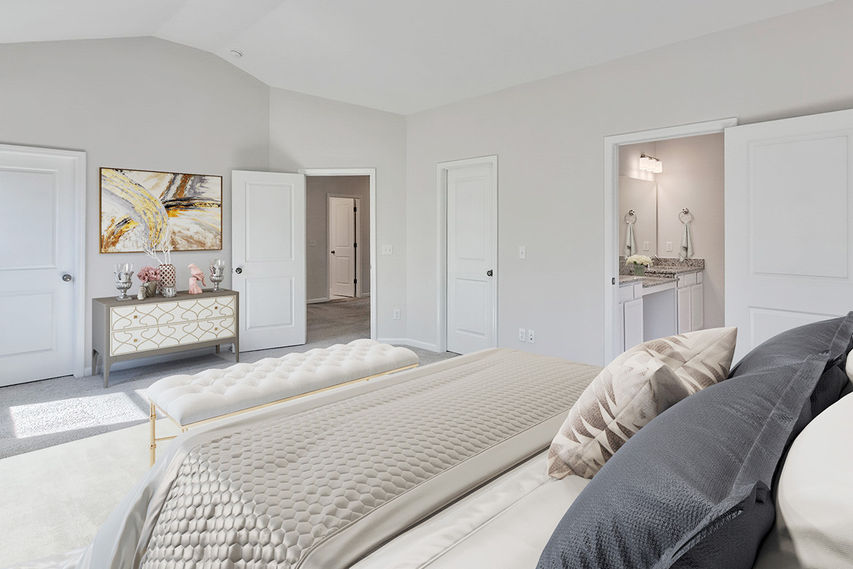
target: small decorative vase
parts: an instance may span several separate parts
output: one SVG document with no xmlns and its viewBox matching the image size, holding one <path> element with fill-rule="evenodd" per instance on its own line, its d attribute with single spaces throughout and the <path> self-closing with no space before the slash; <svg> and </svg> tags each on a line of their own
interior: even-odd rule
<svg viewBox="0 0 853 569">
<path fill-rule="evenodd" d="M 161 277 L 157 287 L 159 292 L 165 296 L 174 296 L 174 294 L 165 294 L 166 291 L 174 291 L 176 284 L 176 271 L 174 265 L 170 264 L 161 264 L 159 267 Z"/>
<path fill-rule="evenodd" d="M 642 276 L 644 275 L 646 270 L 646 266 L 641 264 L 632 264 L 632 270 L 634 275 L 637 276 Z"/>
<path fill-rule="evenodd" d="M 150 297 L 155 295 L 157 291 L 158 285 L 158 281 L 149 281 L 143 285 L 146 290 L 146 296 Z"/>
</svg>

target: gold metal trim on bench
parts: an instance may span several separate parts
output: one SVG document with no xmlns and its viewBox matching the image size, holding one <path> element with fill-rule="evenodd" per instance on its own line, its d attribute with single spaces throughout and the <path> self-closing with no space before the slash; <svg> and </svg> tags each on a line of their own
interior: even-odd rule
<svg viewBox="0 0 853 569">
<path fill-rule="evenodd" d="M 157 442 L 172 439 L 177 435 L 156 438 L 156 429 L 157 411 L 170 420 L 184 432 L 190 428 L 208 423 L 213 421 L 225 419 L 230 417 L 264 408 L 308 396 L 345 386 L 367 381 L 371 379 L 415 368 L 420 364 L 416 363 L 408 366 L 401 367 L 362 378 L 356 379 L 291 396 L 285 398 L 212 417 L 199 421 L 182 425 L 154 403 L 150 401 L 150 431 L 151 435 L 150 444 L 150 465 L 155 464 Z"/>
</svg>

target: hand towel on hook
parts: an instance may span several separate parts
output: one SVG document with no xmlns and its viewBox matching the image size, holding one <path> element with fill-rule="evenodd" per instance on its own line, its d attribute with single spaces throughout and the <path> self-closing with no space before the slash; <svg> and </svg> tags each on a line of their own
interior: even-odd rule
<svg viewBox="0 0 853 569">
<path fill-rule="evenodd" d="M 627 225 L 626 234 L 625 250 L 625 254 L 626 258 L 636 253 L 636 245 L 634 233 L 634 222 L 630 221 L 626 221 Z"/>
<path fill-rule="evenodd" d="M 687 219 L 683 219 L 682 222 L 684 226 L 684 230 L 681 243 L 679 255 L 679 260 L 682 261 L 692 258 L 693 254 L 694 255 L 691 231 L 691 222 L 688 217 Z"/>
</svg>

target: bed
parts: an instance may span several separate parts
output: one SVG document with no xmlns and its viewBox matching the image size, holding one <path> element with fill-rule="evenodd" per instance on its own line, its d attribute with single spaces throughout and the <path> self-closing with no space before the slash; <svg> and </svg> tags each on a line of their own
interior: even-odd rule
<svg viewBox="0 0 853 569">
<path fill-rule="evenodd" d="M 186 558 L 249 561 L 283 567 L 349 567 L 404 531 L 486 483 L 542 452 L 563 420 L 566 411 L 601 368 L 502 348 L 464 356 L 357 385 L 347 386 L 182 435 L 157 462 L 149 475 L 110 517 L 77 567 L 164 567 Z"/>
<path fill-rule="evenodd" d="M 351 385 L 200 429 L 177 438 L 142 482 L 116 509 L 87 549 L 61 559 L 25 566 L 43 568 L 274 567 L 308 569 L 450 568 L 583 567 L 751 567 L 769 525 L 764 525 L 756 541 L 740 548 L 754 550 L 736 565 L 701 564 L 719 553 L 702 547 L 716 539 L 741 540 L 750 534 L 739 525 L 753 516 L 748 507 L 717 517 L 712 508 L 699 516 L 716 524 L 709 540 L 695 535 L 650 557 L 647 538 L 627 539 L 637 518 L 617 519 L 623 510 L 632 510 L 621 491 L 605 485 L 627 467 L 635 495 L 651 486 L 645 473 L 659 477 L 666 467 L 646 460 L 649 446 L 679 455 L 684 453 L 661 444 L 663 428 L 691 432 L 678 421 L 680 415 L 695 423 L 696 409 L 715 408 L 712 397 L 780 375 L 776 367 L 769 372 L 751 360 L 741 366 L 741 376 L 758 379 L 722 382 L 733 387 L 704 389 L 654 419 L 617 452 L 591 481 L 576 475 L 554 480 L 546 471 L 547 449 L 570 409 L 602 368 L 500 348 L 465 356 L 357 385 Z M 811 418 L 840 399 L 842 381 L 835 372 L 844 365 L 853 329 L 853 316 L 825 331 L 805 330 L 806 337 L 818 338 L 806 347 L 816 354 L 774 355 L 773 365 L 782 365 L 799 379 L 807 367 L 822 378 L 832 371 L 832 388 L 817 396 L 817 382 L 791 401 L 797 406 L 805 399 L 810 412 L 790 421 L 800 431 Z M 795 569 L 809 566 L 796 561 L 791 538 L 775 525 L 755 566 Z M 602 559 L 616 541 L 623 564 L 588 560 L 588 555 L 567 553 L 578 540 Z M 777 458 L 762 450 L 761 465 L 772 465 L 767 484 L 775 477 L 793 435 L 782 434 L 762 446 L 774 447 L 776 439 L 787 441 Z M 608 529 L 584 535 L 584 514 Z M 791 338 L 785 338 L 775 350 L 791 350 Z M 653 561 L 635 564 L 633 554 Z M 734 524 L 735 538 L 722 523 Z M 713 458 L 713 447 L 699 449 Z M 703 489 L 705 501 L 712 492 Z"/>
</svg>

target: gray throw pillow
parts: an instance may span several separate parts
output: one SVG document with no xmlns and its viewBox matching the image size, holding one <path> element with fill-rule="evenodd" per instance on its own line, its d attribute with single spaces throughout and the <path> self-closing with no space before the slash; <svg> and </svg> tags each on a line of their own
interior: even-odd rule
<svg viewBox="0 0 853 569">
<path fill-rule="evenodd" d="M 846 317 L 821 322 L 783 333 L 747 355 L 728 379 L 679 402 L 639 431 L 610 459 L 569 508 L 541 555 L 538 569 L 572 568 L 581 569 L 752 568 L 759 545 L 774 521 L 772 491 L 778 466 L 789 444 L 810 419 L 836 400 L 848 382 L 841 366 L 853 333 L 853 312 Z"/>
</svg>

